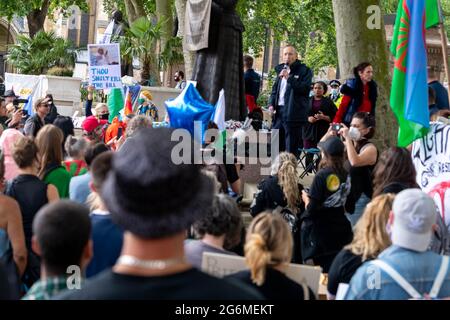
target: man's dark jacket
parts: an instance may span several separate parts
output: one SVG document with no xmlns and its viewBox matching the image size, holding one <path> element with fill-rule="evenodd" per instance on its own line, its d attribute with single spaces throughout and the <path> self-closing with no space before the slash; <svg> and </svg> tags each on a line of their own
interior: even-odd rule
<svg viewBox="0 0 450 320">
<path fill-rule="evenodd" d="M 290 73 L 287 82 L 284 106 L 281 111 L 282 115 L 282 121 L 289 124 L 299 124 L 307 121 L 309 109 L 309 95 L 311 88 L 313 74 L 312 70 L 298 60 L 296 60 L 290 67 Z M 271 96 L 268 104 L 274 106 L 274 108 L 278 108 L 279 93 L 281 86 L 281 78 L 278 76 L 286 64 L 281 64 L 275 67 L 277 78 L 273 86 Z M 276 111 L 279 113 L 280 109 Z"/>
</svg>

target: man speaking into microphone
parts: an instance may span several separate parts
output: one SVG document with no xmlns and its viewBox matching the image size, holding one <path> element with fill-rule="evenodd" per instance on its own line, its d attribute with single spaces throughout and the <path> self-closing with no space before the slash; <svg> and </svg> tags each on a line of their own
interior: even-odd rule
<svg viewBox="0 0 450 320">
<path fill-rule="evenodd" d="M 288 45 L 283 48 L 283 63 L 275 67 L 277 78 L 273 86 L 269 102 L 269 109 L 274 115 L 272 129 L 279 129 L 279 139 L 280 151 L 287 151 L 299 157 L 299 153 L 298 149 L 302 146 L 302 131 L 303 125 L 307 122 L 309 103 L 309 94 L 311 86 L 313 74 L 310 68 L 298 60 L 298 53 L 292 45 Z"/>
</svg>

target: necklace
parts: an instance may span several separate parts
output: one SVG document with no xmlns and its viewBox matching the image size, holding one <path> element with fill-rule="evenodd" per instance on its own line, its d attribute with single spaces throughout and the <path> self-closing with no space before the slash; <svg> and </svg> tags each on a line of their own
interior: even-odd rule
<svg viewBox="0 0 450 320">
<path fill-rule="evenodd" d="M 118 265 L 137 267 L 148 269 L 156 269 L 161 270 L 166 269 L 172 266 L 180 264 L 185 262 L 185 257 L 179 258 L 168 259 L 162 260 L 164 259 L 158 260 L 142 260 L 130 255 L 121 255 L 117 261 Z"/>
</svg>

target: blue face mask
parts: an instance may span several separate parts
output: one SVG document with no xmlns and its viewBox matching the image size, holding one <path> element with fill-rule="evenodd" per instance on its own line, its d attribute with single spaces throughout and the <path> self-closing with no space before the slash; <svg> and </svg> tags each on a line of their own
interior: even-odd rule
<svg viewBox="0 0 450 320">
<path fill-rule="evenodd" d="M 311 90 L 309 96 L 309 97 L 313 97 L 314 96 L 314 92 L 315 91 Z"/>
</svg>

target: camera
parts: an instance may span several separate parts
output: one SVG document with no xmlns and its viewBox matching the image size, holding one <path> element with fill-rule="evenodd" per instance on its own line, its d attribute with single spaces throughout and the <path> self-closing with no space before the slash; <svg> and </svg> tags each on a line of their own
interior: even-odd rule
<svg viewBox="0 0 450 320">
<path fill-rule="evenodd" d="M 337 132 L 342 128 L 341 124 L 337 123 L 334 123 L 330 126 L 332 126 L 332 130 Z"/>
<path fill-rule="evenodd" d="M 16 111 L 18 109 L 18 105 L 21 103 L 26 103 L 29 101 L 26 99 L 14 99 L 13 102 L 13 106 L 16 107 Z"/>
</svg>

